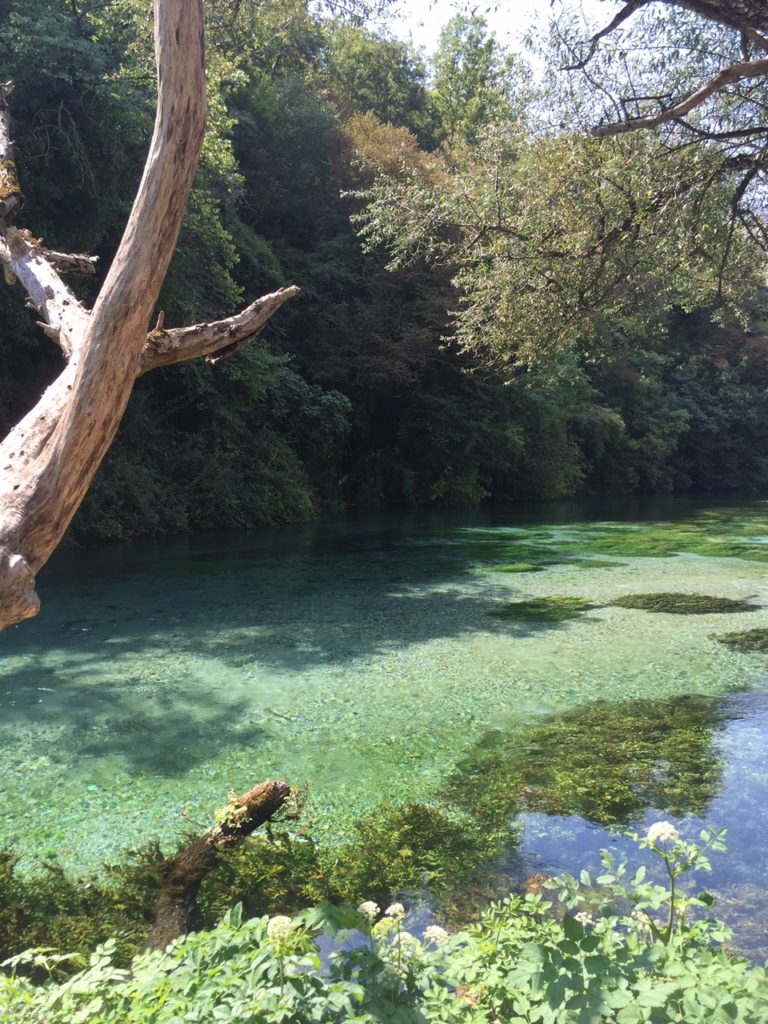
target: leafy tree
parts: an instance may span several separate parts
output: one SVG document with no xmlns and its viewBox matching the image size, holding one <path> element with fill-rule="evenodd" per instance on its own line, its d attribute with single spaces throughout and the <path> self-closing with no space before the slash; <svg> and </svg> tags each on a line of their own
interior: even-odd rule
<svg viewBox="0 0 768 1024">
<path fill-rule="evenodd" d="M 455 318 L 455 340 L 464 351 L 483 352 L 512 366 L 530 366 L 578 343 L 586 352 L 599 341 L 599 325 L 606 319 L 620 319 L 626 329 L 646 329 L 674 306 L 689 308 L 713 300 L 737 302 L 749 281 L 757 281 L 762 261 L 743 237 L 734 240 L 729 223 L 727 185 L 711 178 L 712 156 L 698 149 L 669 151 L 644 136 L 628 136 L 606 143 L 565 132 L 529 139 L 520 129 L 503 127 L 489 129 L 477 147 L 453 149 L 448 159 L 436 153 L 418 171 L 382 172 L 365 195 L 368 204 L 359 219 L 367 246 L 387 245 L 392 256 L 391 266 L 405 266 L 417 258 L 452 266 L 461 304 Z"/>
<path fill-rule="evenodd" d="M 462 140 L 473 144 L 483 128 L 510 115 L 511 99 L 516 77 L 522 70 L 521 64 L 503 50 L 493 35 L 489 34 L 486 20 L 480 15 L 456 14 L 442 29 L 437 50 L 432 60 L 434 70 L 430 98 L 438 123 L 440 137 L 452 144 Z"/>
<path fill-rule="evenodd" d="M 430 116 L 427 110 L 426 67 L 420 56 L 408 44 L 384 35 L 378 35 L 359 27 L 335 21 L 326 28 L 324 52 L 319 70 L 334 105 L 343 120 L 360 113 L 374 112 L 380 120 L 398 126 L 408 127 L 419 137 L 427 141 L 431 138 Z"/>
<path fill-rule="evenodd" d="M 567 74 L 558 76 L 569 99 L 570 116 L 600 138 L 646 129 L 658 129 L 666 145 L 674 148 L 694 144 L 719 157 L 709 173 L 731 182 L 731 230 L 747 232 L 756 244 L 767 246 L 763 197 L 768 166 L 768 12 L 761 0 L 626 0 L 610 22 L 586 40 L 582 26 L 570 7 L 553 23 L 559 67 L 566 66 Z"/>
</svg>

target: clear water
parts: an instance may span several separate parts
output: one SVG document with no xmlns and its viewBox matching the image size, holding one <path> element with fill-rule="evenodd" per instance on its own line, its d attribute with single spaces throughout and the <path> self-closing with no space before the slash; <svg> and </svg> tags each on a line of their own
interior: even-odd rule
<svg viewBox="0 0 768 1024">
<path fill-rule="evenodd" d="M 729 828 L 729 852 L 712 881 L 745 947 L 759 948 L 767 920 L 768 760 L 766 756 L 768 655 L 733 651 L 715 636 L 768 625 L 768 502 L 722 505 L 676 501 L 644 506 L 561 505 L 464 515 L 339 522 L 250 534 L 61 552 L 41 576 L 42 614 L 0 635 L 0 845 L 15 848 L 28 869 L 54 856 L 71 869 L 88 870 L 156 837 L 169 843 L 193 821 L 208 823 L 230 789 L 240 791 L 269 776 L 309 785 L 319 842 L 335 842 L 373 803 L 433 799 L 486 735 L 523 735 L 533 724 L 605 701 L 621 733 L 622 704 L 689 694 L 722 696 L 707 733 L 719 773 L 707 799 L 681 807 L 678 819 L 685 830 L 708 823 Z M 566 815 L 523 809 L 521 845 L 493 869 L 509 877 L 544 868 L 577 867 L 617 837 L 571 808 Z M 609 605 L 616 596 L 665 590 L 749 599 L 755 611 L 699 615 L 656 614 Z M 509 602 L 554 595 L 586 597 L 589 609 L 565 621 L 507 620 L 491 615 Z M 634 822 L 671 814 L 652 805 L 632 813 Z M 539 572 L 496 571 L 519 562 L 535 564 Z"/>
</svg>

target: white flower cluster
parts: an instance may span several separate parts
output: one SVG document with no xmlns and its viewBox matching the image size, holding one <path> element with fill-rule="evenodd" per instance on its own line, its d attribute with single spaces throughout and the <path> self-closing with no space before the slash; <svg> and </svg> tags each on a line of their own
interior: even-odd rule
<svg viewBox="0 0 768 1024">
<path fill-rule="evenodd" d="M 283 915 L 277 915 L 269 920 L 267 927 L 267 934 L 270 941 L 276 944 L 286 941 L 293 930 L 293 923 L 290 917 Z"/>
<path fill-rule="evenodd" d="M 406 912 L 402 903 L 392 903 L 385 911 L 385 915 L 399 921 L 404 919 Z"/>
<path fill-rule="evenodd" d="M 376 920 L 380 912 L 380 907 L 374 902 L 369 900 L 361 903 L 357 909 L 360 914 L 371 924 Z"/>
<path fill-rule="evenodd" d="M 409 954 L 417 951 L 419 947 L 419 941 L 409 932 L 400 930 L 396 935 L 392 941 L 393 946 L 399 948 L 401 952 Z"/>
<path fill-rule="evenodd" d="M 596 923 L 593 915 L 584 911 L 582 911 L 574 915 L 574 919 L 584 927 L 592 926 Z"/>
<path fill-rule="evenodd" d="M 675 842 L 679 837 L 679 832 L 672 823 L 664 821 L 653 823 L 647 830 L 647 840 L 653 845 L 666 842 Z"/>
<path fill-rule="evenodd" d="M 431 942 L 438 946 L 449 939 L 448 932 L 443 928 L 437 925 L 430 925 L 423 931 L 423 940 L 428 943 Z"/>
</svg>

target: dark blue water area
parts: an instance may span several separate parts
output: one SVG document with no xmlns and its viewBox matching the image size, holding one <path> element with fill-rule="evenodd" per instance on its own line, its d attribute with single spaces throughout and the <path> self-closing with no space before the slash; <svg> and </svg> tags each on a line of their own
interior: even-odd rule
<svg viewBox="0 0 768 1024">
<path fill-rule="evenodd" d="M 758 961 L 768 958 L 768 726 L 768 692 L 755 692 L 731 695 L 719 702 L 719 712 L 727 722 L 714 738 L 715 748 L 722 760 L 723 774 L 721 788 L 704 815 L 678 818 L 668 812 L 649 807 L 634 829 L 641 835 L 654 821 L 673 821 L 684 840 L 699 842 L 702 829 L 726 829 L 726 851 L 709 854 L 712 872 L 696 871 L 683 877 L 683 888 L 692 892 L 707 891 L 717 898 L 713 913 L 728 923 L 735 933 L 732 947 Z M 521 830 L 519 849 L 502 858 L 495 868 L 517 885 L 537 872 L 548 876 L 587 869 L 595 878 L 600 872 L 600 850 L 609 849 L 616 859 L 625 859 L 631 868 L 644 864 L 654 880 L 664 884 L 666 877 L 660 859 L 621 832 L 589 822 L 577 815 L 559 816 L 525 812 L 518 817 Z"/>
</svg>

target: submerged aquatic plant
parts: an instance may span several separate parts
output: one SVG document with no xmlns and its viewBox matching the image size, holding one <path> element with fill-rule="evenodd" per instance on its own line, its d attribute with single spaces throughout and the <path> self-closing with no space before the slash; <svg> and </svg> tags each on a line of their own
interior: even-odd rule
<svg viewBox="0 0 768 1024">
<path fill-rule="evenodd" d="M 457 805 L 489 826 L 521 809 L 559 816 L 578 815 L 600 825 L 639 823 L 649 806 L 673 815 L 704 814 L 722 783 L 722 762 L 712 736 L 723 721 L 719 703 L 708 697 L 688 696 L 666 701 L 638 701 L 594 704 L 511 731 L 490 730 L 459 762 L 448 780 L 447 790 Z"/>
<path fill-rule="evenodd" d="M 503 564 L 490 566 L 484 571 L 495 573 L 520 573 L 541 571 L 544 567 L 540 565 L 529 562 L 512 562 Z"/>
<path fill-rule="evenodd" d="M 553 595 L 508 603 L 493 609 L 488 613 L 494 617 L 514 621 L 553 622 L 564 621 L 575 617 L 595 606 L 591 602 L 582 597 L 572 596 Z"/>
<path fill-rule="evenodd" d="M 566 564 L 570 567 L 582 569 L 603 569 L 623 567 L 628 563 L 605 558 L 575 558 L 569 560 Z"/>
<path fill-rule="evenodd" d="M 673 614 L 700 614 L 733 613 L 759 610 L 757 605 L 750 604 L 747 600 L 688 593 L 662 592 L 660 593 L 630 594 L 615 599 L 609 603 L 618 607 Z"/>
<path fill-rule="evenodd" d="M 719 642 L 735 650 L 743 652 L 756 651 L 768 651 L 768 628 L 756 628 L 750 630 L 727 633 L 715 637 Z"/>
</svg>

